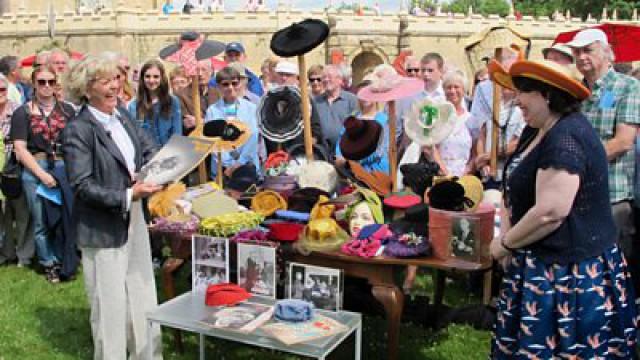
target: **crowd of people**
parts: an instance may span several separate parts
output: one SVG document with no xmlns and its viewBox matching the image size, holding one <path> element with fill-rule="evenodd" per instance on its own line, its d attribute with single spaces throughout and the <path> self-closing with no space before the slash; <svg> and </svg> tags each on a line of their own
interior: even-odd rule
<svg viewBox="0 0 640 360">
<path fill-rule="evenodd" d="M 486 187 L 505 190 L 505 206 L 501 236 L 492 242 L 491 253 L 506 266 L 498 307 L 498 322 L 492 355 L 498 359 L 535 352 L 535 344 L 548 343 L 538 357 L 550 359 L 556 346 L 571 352 L 576 342 L 584 342 L 587 336 L 594 341 L 625 339 L 616 351 L 625 352 L 635 341 L 634 287 L 640 285 L 640 260 L 635 235 L 634 200 L 639 194 L 637 127 L 640 122 L 640 84 L 633 69 L 615 69 L 614 56 L 604 32 L 584 29 L 569 45 L 555 45 L 542 51 L 546 62 L 526 62 L 511 48 L 504 48 L 495 63 L 475 73 L 471 84 L 468 75 L 437 53 L 429 52 L 420 57 L 407 57 L 400 72 L 424 82 L 421 93 L 396 101 L 398 163 L 436 162 L 443 176 L 477 175 Z M 357 137 L 360 128 L 378 133 L 374 152 L 358 161 L 367 171 L 389 172 L 389 108 L 383 104 L 359 100 L 356 93 L 376 80 L 367 72 L 362 80 L 353 84 L 351 70 L 346 64 L 314 64 L 304 75 L 287 59 L 265 58 L 258 76 L 247 67 L 248 53 L 239 41 L 226 44 L 223 66 L 217 69 L 209 59 L 197 63 L 198 90 L 183 67 L 153 59 L 132 67 L 125 55 L 109 52 L 72 62 L 66 52 L 57 49 L 39 53 L 28 78 L 15 55 L 0 58 L 0 124 L 6 162 L 13 157 L 23 166 L 21 196 L 3 199 L 0 263 L 30 266 L 35 257 L 49 282 L 74 279 L 78 246 L 82 251 L 85 281 L 91 301 L 94 340 L 113 329 L 123 329 L 127 312 L 142 314 L 156 303 L 153 274 L 142 260 L 150 252 L 141 200 L 161 189 L 158 185 L 134 182 L 135 174 L 154 151 L 168 142 L 172 135 L 187 135 L 196 128 L 196 116 L 206 121 L 239 119 L 252 131 L 251 140 L 222 157 L 222 175 L 233 184 L 234 177 L 252 175 L 258 183 L 263 177 L 262 166 L 270 153 L 282 148 L 260 135 L 257 112 L 264 95 L 285 86 L 299 88 L 301 75 L 308 79 L 311 110 L 313 144 L 334 165 L 345 164 L 340 140 L 366 141 Z M 441 142 L 430 147 L 410 142 L 403 124 L 412 104 L 422 99 L 451 103 L 455 110 L 455 129 Z M 567 340 L 562 320 L 544 320 L 544 329 L 526 321 L 554 313 L 557 302 L 545 300 L 549 292 L 562 292 L 569 303 L 574 296 L 591 296 L 600 289 L 604 297 L 561 309 L 566 317 L 580 318 L 583 331 L 571 330 Z M 55 188 L 62 188 L 63 204 L 72 204 L 70 230 L 77 242 L 70 245 L 51 224 L 52 213 L 42 193 Z M 118 306 L 102 304 L 101 293 L 112 292 L 111 282 L 127 280 L 136 294 L 116 293 Z M 502 75 L 499 120 L 493 123 L 493 89 L 497 72 Z M 490 168 L 493 126 L 498 126 L 496 173 Z M 104 354 L 127 347 L 121 343 L 95 344 Z M 588 277 L 591 281 L 577 284 L 561 283 L 567 276 L 573 279 Z M 283 144 L 285 150 L 303 143 L 302 135 Z M 217 158 L 211 158 L 209 177 L 217 177 Z M 608 308 L 610 315 L 592 316 L 599 305 Z M 200 109 L 194 107 L 192 89 L 200 94 Z M 144 328 L 132 331 L 142 347 Z M 603 356 L 599 343 L 591 345 L 594 356 Z M 146 301 L 123 301 L 133 296 Z M 104 312 L 108 308 L 123 316 Z"/>
</svg>

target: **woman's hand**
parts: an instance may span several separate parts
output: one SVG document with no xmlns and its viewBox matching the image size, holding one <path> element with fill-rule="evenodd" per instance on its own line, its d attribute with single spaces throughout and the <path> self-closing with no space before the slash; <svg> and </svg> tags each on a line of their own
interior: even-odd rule
<svg viewBox="0 0 640 360">
<path fill-rule="evenodd" d="M 137 182 L 132 186 L 132 200 L 135 201 L 140 199 L 145 198 L 162 189 L 164 187 L 162 186 L 151 183 Z"/>
<path fill-rule="evenodd" d="M 55 179 L 52 175 L 47 172 L 42 171 L 44 172 L 39 176 L 39 180 L 46 186 L 49 188 L 53 188 L 57 186 L 57 183 Z"/>
<path fill-rule="evenodd" d="M 490 249 L 491 255 L 495 260 L 499 261 L 508 255 L 510 255 L 510 251 L 505 248 L 502 244 L 501 240 L 501 236 L 493 239 L 490 245 Z"/>
<path fill-rule="evenodd" d="M 476 169 L 481 171 L 482 169 L 483 168 L 489 165 L 490 158 L 490 154 L 488 153 L 481 153 L 483 154 L 478 154 L 475 159 L 475 165 Z"/>
</svg>

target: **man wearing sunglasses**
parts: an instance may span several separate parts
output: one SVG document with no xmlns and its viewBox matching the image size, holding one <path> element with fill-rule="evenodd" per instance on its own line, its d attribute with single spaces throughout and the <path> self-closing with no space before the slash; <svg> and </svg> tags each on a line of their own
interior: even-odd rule
<svg viewBox="0 0 640 360">
<path fill-rule="evenodd" d="M 421 71 L 421 67 L 420 60 L 417 58 L 413 56 L 408 56 L 405 60 L 404 67 L 406 74 L 406 76 L 414 78 L 420 78 Z"/>
</svg>

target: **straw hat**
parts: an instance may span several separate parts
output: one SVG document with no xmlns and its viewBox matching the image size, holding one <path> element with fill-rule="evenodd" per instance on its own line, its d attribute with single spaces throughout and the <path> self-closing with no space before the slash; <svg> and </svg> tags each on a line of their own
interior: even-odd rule
<svg viewBox="0 0 640 360">
<path fill-rule="evenodd" d="M 258 193 L 252 198 L 251 203 L 251 209 L 257 213 L 265 217 L 270 216 L 278 210 L 286 210 L 287 204 L 284 198 L 278 193 L 274 191 L 269 190 L 265 190 Z"/>
<path fill-rule="evenodd" d="M 513 77 L 524 77 L 540 81 L 556 88 L 579 100 L 583 100 L 590 96 L 590 91 L 582 83 L 575 79 L 570 69 L 551 61 L 545 60 L 539 60 L 535 61 L 529 60 L 518 60 L 510 68 L 508 72 L 498 63 L 493 60 L 488 67 L 490 76 L 493 81 L 504 87 L 515 90 L 515 86 L 513 82 Z"/>
<path fill-rule="evenodd" d="M 408 137 L 417 144 L 424 146 L 430 146 L 438 144 L 447 138 L 453 131 L 455 127 L 457 119 L 456 113 L 453 105 L 447 102 L 436 102 L 430 99 L 427 98 L 414 102 L 405 120 L 405 130 Z"/>
<path fill-rule="evenodd" d="M 204 124 L 203 135 L 207 137 L 217 137 L 222 138 L 215 145 L 215 151 L 222 152 L 226 152 L 234 150 L 245 144 L 251 136 L 251 131 L 245 123 L 239 120 L 213 120 Z"/>
<path fill-rule="evenodd" d="M 384 102 L 396 100 L 414 95 L 423 90 L 424 86 L 423 81 L 414 78 L 404 77 L 398 74 L 393 67 L 387 64 L 382 64 L 375 67 L 369 79 L 371 84 L 361 89 L 357 94 L 358 98 L 366 101 L 377 102 Z"/>
<path fill-rule="evenodd" d="M 484 189 L 482 183 L 478 177 L 471 175 L 466 175 L 458 178 L 458 183 L 462 185 L 465 190 L 465 197 L 469 199 L 474 204 L 469 207 L 465 206 L 466 211 L 474 211 L 482 201 Z"/>
</svg>

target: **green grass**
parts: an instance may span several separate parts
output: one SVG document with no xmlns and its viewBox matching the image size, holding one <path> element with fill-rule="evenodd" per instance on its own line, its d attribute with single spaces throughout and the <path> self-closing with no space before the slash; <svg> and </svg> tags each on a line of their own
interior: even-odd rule
<svg viewBox="0 0 640 360">
<path fill-rule="evenodd" d="M 48 284 L 42 275 L 35 274 L 32 270 L 18 268 L 14 266 L 2 266 L 0 270 L 0 335 L 0 360 L 24 359 L 29 360 L 59 360 L 92 359 L 92 351 L 89 312 L 81 274 L 76 281 L 55 285 Z M 490 334 L 485 331 L 478 331 L 466 326 L 452 325 L 441 331 L 435 333 L 419 326 L 403 323 L 401 330 L 400 347 L 400 359 L 461 360 L 485 359 L 489 348 Z M 262 360 L 297 359 L 296 357 L 237 344 L 209 339 L 207 343 L 208 359 L 258 359 Z M 367 315 L 364 320 L 363 339 L 363 359 L 383 359 L 385 352 L 384 340 L 386 324 L 383 318 Z M 185 354 L 179 354 L 175 351 L 172 332 L 163 328 L 164 358 L 170 360 L 197 359 L 197 336 L 184 334 Z M 453 284 L 448 287 L 446 301 L 451 304 L 467 303 L 470 298 L 460 287 Z M 430 277 L 422 275 L 418 280 L 418 292 L 430 289 Z M 188 285 L 182 284 L 182 290 Z"/>
</svg>

